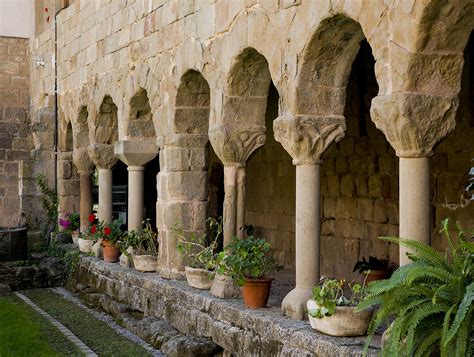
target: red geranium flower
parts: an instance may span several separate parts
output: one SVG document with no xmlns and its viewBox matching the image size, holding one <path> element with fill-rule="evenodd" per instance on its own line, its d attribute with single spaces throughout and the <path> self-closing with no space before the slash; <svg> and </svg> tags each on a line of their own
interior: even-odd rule
<svg viewBox="0 0 474 357">
<path fill-rule="evenodd" d="M 111 228 L 107 226 L 107 227 L 104 228 L 104 233 L 107 237 L 108 236 L 111 234 Z"/>
<path fill-rule="evenodd" d="M 88 217 L 89 222 L 92 223 L 94 222 L 96 218 L 95 215 L 96 214 L 90 214 Z"/>
<path fill-rule="evenodd" d="M 95 225 L 91 227 L 91 233 L 94 234 L 95 234 L 97 229 Z"/>
</svg>

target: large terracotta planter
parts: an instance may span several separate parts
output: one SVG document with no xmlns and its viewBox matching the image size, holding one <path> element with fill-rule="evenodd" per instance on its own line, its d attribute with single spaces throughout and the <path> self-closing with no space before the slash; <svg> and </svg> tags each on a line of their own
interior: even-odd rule
<svg viewBox="0 0 474 357">
<path fill-rule="evenodd" d="M 370 270 L 365 279 L 365 282 L 368 283 L 374 281 L 385 279 L 387 276 L 388 275 L 386 270 Z"/>
<path fill-rule="evenodd" d="M 91 240 L 87 240 L 80 238 L 78 238 L 78 242 L 79 250 L 84 253 L 90 253 L 95 242 Z"/>
<path fill-rule="evenodd" d="M 315 318 L 309 315 L 308 315 L 311 326 L 314 329 L 325 334 L 333 336 L 362 336 L 366 335 L 368 326 L 370 322 L 373 313 L 373 309 L 370 309 L 358 312 L 354 312 L 355 307 L 342 306 L 338 306 L 335 313 L 331 316 L 327 316 L 322 318 Z M 307 304 L 308 312 L 318 306 L 314 300 L 308 300 Z"/>
<path fill-rule="evenodd" d="M 135 269 L 142 272 L 156 272 L 158 263 L 157 261 L 157 257 L 156 256 L 148 255 L 133 255 L 132 258 Z"/>
<path fill-rule="evenodd" d="M 114 263 L 119 260 L 120 252 L 118 248 L 116 246 L 105 240 L 102 242 L 104 262 L 109 262 Z"/>
<path fill-rule="evenodd" d="M 209 290 L 213 283 L 213 274 L 210 270 L 194 268 L 187 266 L 185 268 L 185 273 L 188 284 L 192 287 L 199 289 L 205 290 Z"/>
<path fill-rule="evenodd" d="M 269 298 L 271 285 L 273 279 L 269 278 L 263 278 L 259 279 L 246 279 L 244 286 L 241 288 L 245 305 L 250 308 L 261 308 L 266 306 Z"/>
</svg>

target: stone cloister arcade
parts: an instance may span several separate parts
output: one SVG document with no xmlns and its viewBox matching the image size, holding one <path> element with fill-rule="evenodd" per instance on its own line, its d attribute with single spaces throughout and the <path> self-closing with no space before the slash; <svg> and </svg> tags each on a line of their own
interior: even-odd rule
<svg viewBox="0 0 474 357">
<path fill-rule="evenodd" d="M 350 276 L 353 263 L 362 256 L 381 254 L 395 263 L 406 264 L 405 251 L 376 241 L 379 235 L 397 235 L 440 246 L 433 229 L 443 214 L 454 213 L 472 223 L 472 204 L 459 200 L 460 186 L 442 197 L 441 179 L 447 185 L 459 183 L 467 173 L 474 150 L 472 104 L 459 102 L 471 97 L 472 46 L 467 45 L 474 22 L 472 5 L 423 5 L 420 1 L 389 7 L 379 0 L 364 7 L 360 1 L 321 1 L 319 5 L 303 1 L 290 20 L 276 21 L 279 11 L 271 12 L 254 5 L 237 14 L 228 28 L 206 40 L 191 35 L 178 43 L 164 34 L 158 52 L 147 56 L 154 44 L 149 40 L 138 41 L 129 58 L 110 57 L 119 64 L 91 74 L 84 67 L 63 75 L 59 84 L 61 117 L 58 174 L 60 215 L 80 208 L 82 229 L 86 226 L 91 204 L 91 173 L 97 167 L 99 180 L 99 218 L 107 222 L 112 220 L 112 169 L 119 159 L 128 166 L 128 229 L 140 229 L 143 216 L 144 196 L 157 189 L 156 220 L 160 241 L 159 274 L 166 279 L 181 278 L 184 267 L 172 231 L 178 221 L 184 231 L 205 233 L 211 197 L 209 168 L 215 163 L 223 166 L 223 217 L 225 245 L 234 236 L 244 238 L 244 225 L 252 224 L 258 233 L 271 242 L 278 263 L 295 272 L 296 285 L 281 303 L 284 314 L 303 320 L 306 301 L 321 274 Z M 158 156 L 160 165 L 155 187 L 144 186 L 144 166 Z M 83 70 L 87 76 L 80 81 L 73 75 Z M 68 65 L 68 58 L 60 58 L 60 68 Z M 66 173 L 71 161 L 75 167 L 74 174 Z M 453 194 L 459 204 L 449 201 Z"/>
</svg>

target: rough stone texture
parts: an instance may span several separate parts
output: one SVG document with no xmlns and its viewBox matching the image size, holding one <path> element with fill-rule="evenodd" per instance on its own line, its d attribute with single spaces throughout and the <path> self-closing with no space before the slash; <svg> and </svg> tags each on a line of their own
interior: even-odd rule
<svg viewBox="0 0 474 357">
<path fill-rule="evenodd" d="M 90 257 L 82 257 L 77 273 L 78 282 L 107 295 L 120 302 L 129 305 L 131 309 L 141 311 L 147 316 L 159 318 L 170 324 L 182 334 L 192 334 L 198 342 L 201 337 L 211 338 L 214 343 L 236 356 L 261 355 L 355 356 L 361 353 L 365 338 L 334 338 L 314 332 L 307 322 L 292 320 L 281 316 L 278 302 L 270 299 L 269 308 L 256 310 L 246 309 L 241 300 L 223 300 L 212 297 L 209 293 L 191 288 L 185 282 L 164 280 L 156 274 L 144 274 L 121 267 L 117 264 L 108 264 Z M 377 343 L 373 343 L 370 351 L 374 356 L 378 350 Z M 183 343 L 178 341 L 171 343 L 170 347 Z"/>
<path fill-rule="evenodd" d="M 0 226 L 7 227 L 12 227 L 25 224 L 25 218 L 22 214 L 23 210 L 20 193 L 20 179 L 20 161 L 30 159 L 30 151 L 33 147 L 32 139 L 29 125 L 30 121 L 29 104 L 29 72 L 28 62 L 24 59 L 29 58 L 28 40 L 21 38 L 0 37 L 0 161 Z"/>
</svg>

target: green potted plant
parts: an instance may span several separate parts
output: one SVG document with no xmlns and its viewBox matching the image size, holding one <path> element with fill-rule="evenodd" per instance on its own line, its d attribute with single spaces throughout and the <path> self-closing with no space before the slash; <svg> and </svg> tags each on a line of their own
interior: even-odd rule
<svg viewBox="0 0 474 357">
<path fill-rule="evenodd" d="M 386 342 L 383 346 L 382 355 L 387 356 L 407 355 L 412 356 L 429 356 L 433 353 L 443 356 L 472 356 L 474 351 L 474 253 L 473 230 L 466 230 L 457 224 L 457 240 L 452 239 L 447 218 L 442 223 L 441 231 L 447 238 L 448 247 L 444 255 L 427 245 L 417 241 L 407 239 L 386 237 L 381 239 L 401 245 L 411 250 L 407 255 L 412 263 L 399 267 L 389 279 L 375 282 L 369 285 L 367 297 L 359 304 L 358 309 L 363 309 L 374 306 L 380 306 L 369 327 L 369 337 L 366 344 L 365 351 L 379 326 L 389 319 L 394 319 L 386 335 Z"/>
<path fill-rule="evenodd" d="M 250 236 L 241 240 L 235 237 L 224 249 L 218 256 L 218 268 L 217 270 L 220 275 L 226 275 L 231 277 L 237 285 L 241 286 L 244 302 L 247 307 L 254 308 L 260 308 L 266 306 L 269 297 L 272 279 L 265 276 L 267 273 L 277 269 L 276 263 L 273 257 L 269 255 L 270 248 L 270 244 L 263 239 Z"/>
<path fill-rule="evenodd" d="M 154 232 L 148 219 L 147 221 L 143 222 L 144 226 L 142 231 L 131 231 L 125 234 L 120 248 L 123 254 L 132 259 L 135 269 L 142 272 L 154 272 L 157 268 L 157 260 L 159 249 L 158 236 L 156 232 Z"/>
<path fill-rule="evenodd" d="M 121 240 L 124 234 L 121 228 L 122 222 L 121 220 L 114 220 L 112 223 L 108 224 L 100 221 L 98 226 L 100 230 L 100 234 L 102 239 L 101 245 L 103 249 L 103 255 L 104 261 L 109 262 L 117 262 L 119 258 L 120 254 L 120 250 Z"/>
<path fill-rule="evenodd" d="M 365 275 L 364 280 L 368 283 L 372 281 L 384 279 L 388 276 L 389 272 L 389 264 L 388 260 L 384 259 L 379 259 L 373 256 L 369 256 L 369 258 L 367 261 L 364 256 L 361 261 L 357 261 L 353 269 L 353 272 L 357 271 L 361 274 Z"/>
<path fill-rule="evenodd" d="M 84 253 L 90 253 L 94 244 L 101 238 L 101 228 L 100 224 L 97 220 L 95 214 L 91 213 L 88 218 L 90 225 L 88 228 L 81 232 L 79 236 L 78 241 L 79 250 Z"/>
<path fill-rule="evenodd" d="M 365 293 L 364 285 L 353 283 L 349 283 L 342 279 L 330 279 L 323 276 L 317 286 L 312 289 L 312 297 L 307 303 L 309 321 L 313 329 L 332 336 L 362 336 L 366 334 L 367 330 L 373 311 L 371 308 L 364 311 L 355 312 L 355 308 L 358 303 L 363 297 Z M 345 291 L 348 293 L 346 298 Z"/>
<path fill-rule="evenodd" d="M 219 239 L 222 235 L 222 221 L 209 217 L 208 222 L 210 234 L 196 235 L 198 234 L 192 234 L 186 237 L 182 230 L 175 230 L 175 234 L 177 234 L 179 238 L 177 245 L 178 252 L 183 256 L 185 263 L 185 273 L 188 284 L 193 287 L 198 289 L 207 290 L 211 288 L 214 277 L 214 271 L 216 267 L 216 250 Z"/>
<path fill-rule="evenodd" d="M 80 222 L 80 215 L 77 213 L 66 213 L 63 218 L 60 218 L 58 222 L 60 226 L 64 229 L 65 232 L 71 235 L 74 244 L 78 245 Z"/>
</svg>

